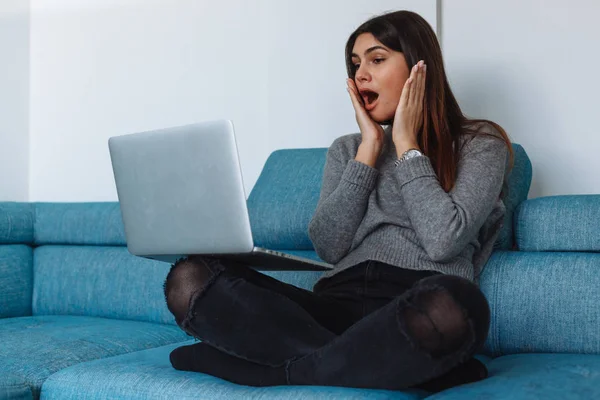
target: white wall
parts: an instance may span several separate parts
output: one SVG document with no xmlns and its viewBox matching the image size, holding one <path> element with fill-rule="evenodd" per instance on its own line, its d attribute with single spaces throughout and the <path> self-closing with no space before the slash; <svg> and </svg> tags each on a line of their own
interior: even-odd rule
<svg viewBox="0 0 600 400">
<path fill-rule="evenodd" d="M 252 181 L 259 172 L 257 163 L 267 158 L 267 124 L 266 91 L 267 70 L 263 61 L 267 56 L 266 48 L 257 39 L 262 36 L 254 29 L 265 24 L 259 1 L 221 0 L 217 2 L 189 0 L 133 0 L 121 1 L 89 0 L 84 2 L 67 0 L 32 0 L 31 21 L 31 197 L 31 201 L 110 201 L 117 200 L 107 142 L 110 136 L 219 118 L 231 118 L 239 132 L 240 155 L 248 180 Z"/>
<path fill-rule="evenodd" d="M 342 0 L 329 1 L 231 0 L 209 1 L 187 0 L 86 0 L 31 0 L 31 148 L 30 201 L 110 201 L 117 200 L 107 144 L 109 136 L 220 118 L 232 119 L 236 128 L 246 193 L 250 192 L 269 153 L 277 148 L 326 147 L 338 136 L 357 131 L 352 108 L 345 87 L 344 46 L 346 38 L 358 24 L 373 14 L 399 8 L 415 9 L 435 25 L 435 1 L 362 0 L 350 3 Z"/>
<path fill-rule="evenodd" d="M 0 201 L 28 201 L 28 147 L 29 139 L 28 135 L 29 47 L 29 0 L 1 0 L 0 5 Z"/>
<path fill-rule="evenodd" d="M 600 156 L 600 143 L 598 115 L 600 86 L 598 67 L 600 56 L 598 50 L 600 3 L 592 0 L 552 0 L 541 2 L 510 0 L 487 2 L 472 0 L 449 0 L 443 2 L 441 27 L 445 60 L 453 89 L 464 111 L 471 116 L 491 119 L 503 126 L 513 141 L 524 146 L 533 163 L 533 180 L 529 197 L 565 194 L 600 194 Z"/>
</svg>

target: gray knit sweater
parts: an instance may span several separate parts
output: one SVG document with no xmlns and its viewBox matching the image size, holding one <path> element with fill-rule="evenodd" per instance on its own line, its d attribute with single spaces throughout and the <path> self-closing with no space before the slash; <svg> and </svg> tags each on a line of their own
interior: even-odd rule
<svg viewBox="0 0 600 400">
<path fill-rule="evenodd" d="M 319 257 L 334 266 L 332 270 L 325 272 L 318 281 L 325 279 L 366 260 L 375 260 L 403 268 L 418 270 L 433 270 L 466 278 L 479 285 L 479 273 L 490 256 L 502 225 L 505 207 L 499 197 L 507 169 L 508 150 L 499 133 L 489 124 L 482 124 L 480 130 L 498 137 L 463 134 L 460 144 L 467 142 L 462 148 L 455 187 L 448 193 L 443 190 L 427 155 L 402 162 L 397 168 L 394 164 L 397 156 L 391 133 L 391 126 L 386 127 L 384 147 L 374 168 L 355 160 L 361 137 L 360 133 L 347 135 L 337 138 L 328 149 L 319 201 L 308 230 L 309 236 Z"/>
</svg>

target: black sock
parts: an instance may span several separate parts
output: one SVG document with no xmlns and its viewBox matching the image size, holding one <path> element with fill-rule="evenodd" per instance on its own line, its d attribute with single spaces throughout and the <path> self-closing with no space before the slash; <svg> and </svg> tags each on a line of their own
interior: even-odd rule
<svg viewBox="0 0 600 400">
<path fill-rule="evenodd" d="M 421 384 L 413 386 L 416 388 L 422 389 L 427 391 L 436 393 L 450 388 L 464 384 L 476 382 L 486 378 L 488 375 L 487 367 L 480 361 L 473 357 L 464 363 L 460 364 L 444 374 Z"/>
<path fill-rule="evenodd" d="M 250 386 L 274 386 L 286 384 L 286 375 L 284 366 L 278 367 L 273 367 L 249 361 L 226 353 L 203 342 L 199 342 L 191 345 L 182 346 L 172 351 L 170 355 L 170 360 L 173 367 L 179 370 L 199 372 L 204 373 L 238 384 Z"/>
</svg>

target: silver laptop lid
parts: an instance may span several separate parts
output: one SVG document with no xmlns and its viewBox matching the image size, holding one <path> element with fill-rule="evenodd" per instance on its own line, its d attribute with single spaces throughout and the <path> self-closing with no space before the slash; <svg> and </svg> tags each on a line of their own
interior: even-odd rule
<svg viewBox="0 0 600 400">
<path fill-rule="evenodd" d="M 254 248 L 233 124 L 231 120 L 217 120 L 182 126 L 111 137 L 109 141 L 109 149 L 117 191 L 125 229 L 128 251 L 137 256 L 236 253 L 250 252 Z"/>
</svg>

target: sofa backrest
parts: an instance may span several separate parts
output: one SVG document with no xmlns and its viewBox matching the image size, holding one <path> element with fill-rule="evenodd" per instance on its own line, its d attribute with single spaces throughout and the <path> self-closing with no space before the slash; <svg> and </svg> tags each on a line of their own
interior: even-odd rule
<svg viewBox="0 0 600 400">
<path fill-rule="evenodd" d="M 33 207 L 30 203 L 2 202 L 0 206 L 0 318 L 24 316 L 31 315 L 31 306 L 33 279 L 33 252 L 29 244 L 33 243 Z"/>
<path fill-rule="evenodd" d="M 49 245 L 73 245 L 126 246 L 126 239 L 119 204 L 115 202 L 58 203 L 45 203 L 39 202 L 35 203 L 34 240 L 36 246 Z"/>
<path fill-rule="evenodd" d="M 102 202 L 98 203 L 35 203 L 34 241 L 35 247 L 33 265 L 34 278 L 32 305 L 33 315 L 54 314 L 82 315 L 165 323 L 173 323 L 173 319 L 166 306 L 162 292 L 162 285 L 170 267 L 168 263 L 136 257 L 127 252 L 123 223 L 118 202 Z"/>
<path fill-rule="evenodd" d="M 600 230 L 597 225 L 600 220 L 600 195 L 565 195 L 538 198 L 525 201 L 515 211 L 514 224 L 517 251 L 494 251 L 480 277 L 480 287 L 489 301 L 492 313 L 491 325 L 485 351 L 492 356 L 519 353 L 539 352 L 600 354 Z"/>
<path fill-rule="evenodd" d="M 508 250 L 516 248 L 516 243 L 513 223 L 515 209 L 527 199 L 531 184 L 532 178 L 532 164 L 525 150 L 521 145 L 513 143 L 512 147 L 514 154 L 514 165 L 507 178 L 508 182 L 508 192 L 504 200 L 506 211 L 504 218 L 504 223 L 494 246 L 495 249 L 504 249 Z"/>
<path fill-rule="evenodd" d="M 254 240 L 258 246 L 282 250 L 313 250 L 313 246 L 308 236 L 308 226 L 318 202 L 325 163 L 327 148 L 312 148 L 308 149 L 286 149 L 274 151 L 269 157 L 248 199 L 248 206 Z M 527 198 L 532 178 L 532 166 L 527 154 L 521 145 L 513 143 L 514 159 L 514 166 L 507 179 L 509 188 L 508 195 L 505 199 L 506 213 L 504 219 L 504 225 L 495 244 L 494 249 L 513 249 L 514 243 L 512 217 L 516 207 Z"/>
<path fill-rule="evenodd" d="M 247 202 L 253 237 L 257 246 L 273 249 L 286 250 L 315 250 L 307 234 L 308 224 L 316 208 L 320 193 L 327 148 L 311 148 L 309 149 L 287 149 L 274 151 L 268 158 L 248 198 Z"/>
</svg>

